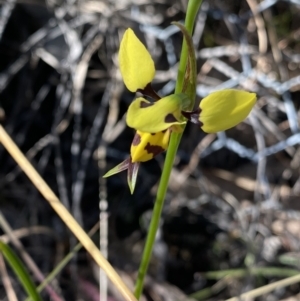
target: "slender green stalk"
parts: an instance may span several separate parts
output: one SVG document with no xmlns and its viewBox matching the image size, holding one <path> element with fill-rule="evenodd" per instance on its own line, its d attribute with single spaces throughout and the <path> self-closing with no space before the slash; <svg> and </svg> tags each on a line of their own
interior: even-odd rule
<svg viewBox="0 0 300 301">
<path fill-rule="evenodd" d="M 177 133 L 173 132 L 171 136 L 170 143 L 168 148 L 164 165 L 158 189 L 154 206 L 152 218 L 150 224 L 145 246 L 139 270 L 134 294 L 137 299 L 139 299 L 143 289 L 144 279 L 146 275 L 148 267 L 151 257 L 157 231 L 164 203 L 166 193 L 173 164 L 179 144 L 181 139 L 182 133 Z M 192 34 L 196 16 L 203 0 L 190 0 L 188 4 L 185 23 L 185 26 L 190 35 Z M 183 43 L 179 65 L 177 81 L 175 91 L 175 93 L 180 93 L 182 90 L 188 55 L 186 42 L 184 40 Z M 185 126 L 183 126 L 184 131 Z"/>
<path fill-rule="evenodd" d="M 249 269 L 231 269 L 219 271 L 212 271 L 203 273 L 203 275 L 206 279 L 210 279 L 217 280 L 221 279 L 224 277 L 236 277 L 234 278 L 244 277 L 250 274 L 251 275 L 257 276 L 272 277 L 289 277 L 297 275 L 299 275 L 299 270 L 289 268 L 275 267 L 253 267 Z"/>
<path fill-rule="evenodd" d="M 44 280 L 37 288 L 37 292 L 42 292 L 47 285 L 55 278 L 58 276 L 58 275 L 66 266 L 79 251 L 82 247 L 83 247 L 81 243 L 78 243 L 57 265 L 47 276 Z M 97 232 L 99 228 L 99 224 L 97 223 L 87 234 L 91 237 Z M 24 300 L 27 301 L 31 301 L 30 297 Z"/>
</svg>

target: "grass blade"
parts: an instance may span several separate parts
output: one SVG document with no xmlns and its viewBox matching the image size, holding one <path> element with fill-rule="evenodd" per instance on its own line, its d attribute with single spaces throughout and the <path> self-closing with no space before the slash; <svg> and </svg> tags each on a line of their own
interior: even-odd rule
<svg viewBox="0 0 300 301">
<path fill-rule="evenodd" d="M 22 262 L 10 247 L 1 241 L 0 242 L 0 250 L 12 269 L 15 273 L 23 287 L 27 293 L 31 298 L 34 301 L 42 301 L 41 297 L 37 291 L 35 286 L 30 276 Z"/>
</svg>

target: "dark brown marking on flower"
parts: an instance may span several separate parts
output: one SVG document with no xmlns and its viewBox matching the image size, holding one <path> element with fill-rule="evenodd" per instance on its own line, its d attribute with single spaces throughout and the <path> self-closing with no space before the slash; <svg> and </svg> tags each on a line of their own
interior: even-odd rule
<svg viewBox="0 0 300 301">
<path fill-rule="evenodd" d="M 166 115 L 165 119 L 163 120 L 167 123 L 172 123 L 177 121 L 177 120 L 174 115 L 170 113 L 171 114 Z"/>
<path fill-rule="evenodd" d="M 148 83 L 144 89 L 138 89 L 137 91 L 143 94 L 143 95 L 151 97 L 154 101 L 156 101 L 162 98 L 153 90 L 153 89 L 151 85 L 151 83 L 149 83 L 149 85 Z"/>
<path fill-rule="evenodd" d="M 152 145 L 149 143 L 148 142 L 144 149 L 149 153 L 147 154 L 153 154 L 153 157 L 166 150 L 164 149 L 160 146 L 156 145 Z"/>
<path fill-rule="evenodd" d="M 151 106 L 155 104 L 154 103 L 143 101 L 141 101 L 140 104 L 140 108 L 146 108 Z"/>
<path fill-rule="evenodd" d="M 140 144 L 141 140 L 141 136 L 137 133 L 136 133 L 133 139 L 132 144 L 134 146 L 136 146 Z"/>
<path fill-rule="evenodd" d="M 196 110 L 189 112 L 183 111 L 181 112 L 183 116 L 189 120 L 191 122 L 195 124 L 201 125 L 202 126 L 203 124 L 199 119 L 200 114 L 201 110 L 202 109 L 198 108 Z"/>
<path fill-rule="evenodd" d="M 157 134 L 155 133 L 149 133 L 153 136 Z"/>
</svg>

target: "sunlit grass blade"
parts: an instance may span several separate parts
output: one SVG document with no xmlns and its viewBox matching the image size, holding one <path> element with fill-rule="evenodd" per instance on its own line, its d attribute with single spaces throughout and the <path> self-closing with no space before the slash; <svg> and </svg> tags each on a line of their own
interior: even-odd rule
<svg viewBox="0 0 300 301">
<path fill-rule="evenodd" d="M 10 247 L 4 243 L 0 241 L 0 250 L 3 255 L 15 273 L 23 287 L 31 299 L 31 300 L 36 301 L 42 301 L 42 300 L 30 276 L 22 262 Z"/>
<path fill-rule="evenodd" d="M 4 128 L 0 125 L 0 141 L 5 148 L 32 182 L 45 198 L 60 217 L 93 258 L 100 267 L 104 269 L 110 279 L 115 285 L 123 296 L 125 300 L 131 301 L 136 300 L 129 288 L 125 284 L 117 273 L 107 260 L 103 256 L 95 244 L 70 213 L 43 179 L 34 168 L 7 133 Z"/>
</svg>

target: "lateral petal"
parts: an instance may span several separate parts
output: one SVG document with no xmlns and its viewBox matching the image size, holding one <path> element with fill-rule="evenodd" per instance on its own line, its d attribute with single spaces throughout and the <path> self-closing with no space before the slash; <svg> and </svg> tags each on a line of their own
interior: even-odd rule
<svg viewBox="0 0 300 301">
<path fill-rule="evenodd" d="M 256 102 L 256 94 L 240 90 L 230 89 L 224 89 L 226 90 L 217 91 L 210 94 L 206 97 L 202 99 L 199 106 L 201 110 L 199 117 L 199 120 L 202 124 L 201 128 L 204 132 L 209 133 L 213 133 L 226 130 L 235 126 L 239 123 L 243 121 L 249 114 Z"/>
</svg>

